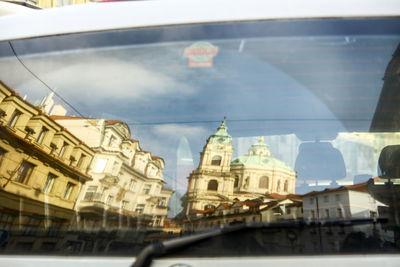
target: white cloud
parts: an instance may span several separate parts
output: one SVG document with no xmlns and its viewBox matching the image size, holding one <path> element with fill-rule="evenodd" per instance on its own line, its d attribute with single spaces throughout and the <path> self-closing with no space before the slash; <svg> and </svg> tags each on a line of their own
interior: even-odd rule
<svg viewBox="0 0 400 267">
<path fill-rule="evenodd" d="M 173 124 L 167 124 L 163 125 L 158 125 L 153 128 L 153 131 L 156 135 L 161 136 L 165 138 L 175 138 L 173 139 L 179 138 L 182 136 L 184 136 L 190 139 L 191 138 L 198 138 L 202 139 L 203 138 L 209 134 L 206 128 L 198 126 L 192 126 Z"/>
<path fill-rule="evenodd" d="M 34 57 L 25 59 L 25 64 L 31 68 L 39 77 L 65 97 L 72 98 L 90 99 L 91 102 L 97 102 L 109 98 L 125 99 L 127 98 L 144 99 L 168 94 L 171 95 L 190 94 L 194 92 L 193 88 L 177 80 L 180 73 L 171 71 L 169 75 L 153 70 L 149 65 L 145 66 L 117 57 L 109 57 L 96 54 L 97 55 L 81 55 L 79 60 L 78 55 L 60 55 L 46 58 L 40 57 Z M 18 85 L 19 88 L 31 88 L 36 87 L 36 81 L 29 79 L 21 80 L 21 84 Z"/>
</svg>

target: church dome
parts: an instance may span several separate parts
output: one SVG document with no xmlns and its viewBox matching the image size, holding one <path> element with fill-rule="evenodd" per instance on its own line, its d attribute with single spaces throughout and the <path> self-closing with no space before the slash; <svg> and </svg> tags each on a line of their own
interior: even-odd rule
<svg viewBox="0 0 400 267">
<path fill-rule="evenodd" d="M 270 156 L 270 151 L 268 145 L 263 142 L 263 137 L 260 137 L 257 143 L 253 144 L 249 149 L 247 155 L 242 156 L 238 157 L 231 161 L 231 166 L 245 166 L 260 167 L 279 168 L 291 171 L 293 171 L 291 167 L 287 164 L 281 161 Z"/>
<path fill-rule="evenodd" d="M 270 151 L 268 145 L 263 142 L 264 140 L 263 136 L 261 136 L 258 141 L 258 142 L 252 145 L 248 151 L 248 155 L 266 156 L 270 156 Z"/>
<path fill-rule="evenodd" d="M 209 137 L 208 142 L 226 144 L 228 144 L 232 142 L 232 137 L 228 134 L 227 130 L 228 128 L 226 125 L 226 120 L 224 119 L 221 124 L 218 128 L 216 132 Z"/>
</svg>

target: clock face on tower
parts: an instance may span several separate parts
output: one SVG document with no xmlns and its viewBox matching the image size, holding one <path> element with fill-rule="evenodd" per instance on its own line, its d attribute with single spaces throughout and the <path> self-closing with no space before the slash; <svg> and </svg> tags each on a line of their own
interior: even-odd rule
<svg viewBox="0 0 400 267">
<path fill-rule="evenodd" d="M 218 143 L 223 143 L 224 142 L 224 138 L 220 138 L 216 141 L 218 141 Z"/>
</svg>

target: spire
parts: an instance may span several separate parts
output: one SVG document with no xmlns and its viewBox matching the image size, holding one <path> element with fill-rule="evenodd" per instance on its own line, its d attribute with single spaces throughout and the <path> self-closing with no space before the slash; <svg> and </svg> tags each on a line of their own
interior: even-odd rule
<svg viewBox="0 0 400 267">
<path fill-rule="evenodd" d="M 209 141 L 210 139 L 213 141 L 218 140 L 219 143 L 230 143 L 231 141 L 231 136 L 227 133 L 228 128 L 226 125 L 226 118 L 225 116 L 223 121 L 222 121 L 220 126 L 218 127 L 216 132 L 209 137 Z"/>
<path fill-rule="evenodd" d="M 264 142 L 264 136 L 260 136 L 257 143 L 253 144 L 250 148 L 248 152 L 248 155 L 269 156 L 270 156 L 270 151 L 268 145 L 267 146 Z"/>
<path fill-rule="evenodd" d="M 224 130 L 226 133 L 227 129 L 226 122 L 226 118 L 224 115 L 224 119 L 219 127 L 218 126 L 217 132 L 221 130 Z"/>
</svg>

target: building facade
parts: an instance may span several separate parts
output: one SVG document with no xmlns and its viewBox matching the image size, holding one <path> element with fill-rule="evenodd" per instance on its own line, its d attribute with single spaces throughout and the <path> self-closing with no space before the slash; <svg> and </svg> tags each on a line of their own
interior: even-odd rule
<svg viewBox="0 0 400 267">
<path fill-rule="evenodd" d="M 322 191 L 314 191 L 303 195 L 303 201 L 304 219 L 308 221 L 351 219 L 372 218 L 376 218 L 379 216 L 378 211 L 378 206 L 385 206 L 385 205 L 375 200 L 367 191 L 367 183 L 358 184 L 349 186 L 343 186 L 335 188 L 328 188 Z"/>
<path fill-rule="evenodd" d="M 183 227 L 185 231 L 201 231 L 216 227 L 220 227 L 242 223 L 249 223 L 262 222 L 266 223 L 284 221 L 303 221 L 302 203 L 301 196 L 289 194 L 289 195 L 270 194 L 264 197 L 242 201 L 236 199 L 231 203 L 222 203 L 217 206 L 218 207 L 194 211 L 198 216 L 184 222 Z"/>
<path fill-rule="evenodd" d="M 74 207 L 81 188 L 91 179 L 87 172 L 95 152 L 74 135 L 49 117 L 39 108 L 22 99 L 15 91 L 0 82 L 0 222 L 0 229 L 8 231 L 9 237 L 4 245 L 10 250 L 26 250 L 55 249 L 62 245 L 59 236 L 60 232 L 66 230 L 74 219 L 75 213 Z"/>
<path fill-rule="evenodd" d="M 234 159 L 232 159 L 233 150 L 232 143 L 232 137 L 228 134 L 225 119 L 215 133 L 208 138 L 200 157 L 200 162 L 198 168 L 191 173 L 189 177 L 188 188 L 188 201 L 186 209 L 186 214 L 191 215 L 195 214 L 197 210 L 205 210 L 219 206 L 222 203 L 230 203 L 237 199 L 242 200 L 258 198 L 272 193 L 285 194 L 293 194 L 295 191 L 295 182 L 296 174 L 287 164 L 272 157 L 268 147 L 263 141 L 263 137 L 250 147 L 247 154 Z"/>
<path fill-rule="evenodd" d="M 131 138 L 130 128 L 126 123 L 116 120 L 93 119 L 55 115 L 52 118 L 85 141 L 96 153 L 88 172 L 94 179 L 84 185 L 77 200 L 76 208 L 79 215 L 77 219 L 79 228 L 95 230 L 96 229 L 118 228 L 155 227 L 162 227 L 168 211 L 167 205 L 173 190 L 166 189 L 163 177 L 164 160 L 156 156 L 152 156 L 150 152 L 141 149 L 138 141 Z"/>
</svg>

